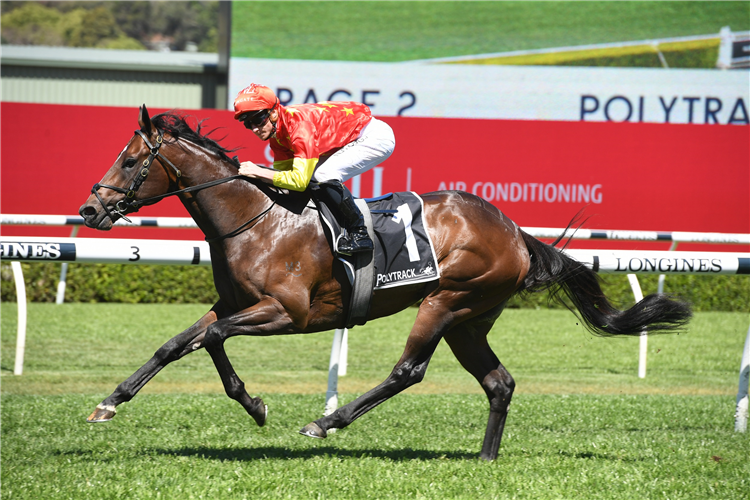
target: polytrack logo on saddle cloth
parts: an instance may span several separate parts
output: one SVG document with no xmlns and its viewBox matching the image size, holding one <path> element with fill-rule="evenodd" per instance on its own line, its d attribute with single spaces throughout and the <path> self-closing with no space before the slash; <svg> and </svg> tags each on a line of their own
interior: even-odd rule
<svg viewBox="0 0 750 500">
<path fill-rule="evenodd" d="M 370 209 L 375 236 L 374 240 L 375 248 L 374 256 L 375 262 L 375 289 L 380 289 L 435 280 L 439 278 L 439 271 L 433 245 L 427 233 L 423 218 L 423 199 L 413 192 L 393 193 L 368 204 Z"/>
</svg>

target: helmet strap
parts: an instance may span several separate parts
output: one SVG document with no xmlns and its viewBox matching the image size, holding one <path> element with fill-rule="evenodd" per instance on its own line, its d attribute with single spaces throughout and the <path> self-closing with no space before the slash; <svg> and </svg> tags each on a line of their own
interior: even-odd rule
<svg viewBox="0 0 750 500">
<path fill-rule="evenodd" d="M 277 129 L 276 122 L 272 120 L 271 119 L 272 127 L 272 132 L 271 137 L 275 137 Z M 277 96 L 276 101 L 276 102 L 272 108 L 271 107 L 271 112 L 276 109 L 280 102 Z M 277 122 L 279 117 L 278 114 L 278 110 L 277 112 Z"/>
</svg>

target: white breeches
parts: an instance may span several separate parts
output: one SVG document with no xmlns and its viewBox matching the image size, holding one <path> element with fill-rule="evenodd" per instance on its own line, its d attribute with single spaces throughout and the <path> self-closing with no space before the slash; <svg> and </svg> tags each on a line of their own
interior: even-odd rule
<svg viewBox="0 0 750 500">
<path fill-rule="evenodd" d="M 348 144 L 326 159 L 321 159 L 312 177 L 313 181 L 320 182 L 334 179 L 343 182 L 372 168 L 384 161 L 391 155 L 395 147 L 395 139 L 394 134 L 390 126 L 384 122 L 373 117 L 371 121 L 363 128 L 356 140 Z"/>
</svg>

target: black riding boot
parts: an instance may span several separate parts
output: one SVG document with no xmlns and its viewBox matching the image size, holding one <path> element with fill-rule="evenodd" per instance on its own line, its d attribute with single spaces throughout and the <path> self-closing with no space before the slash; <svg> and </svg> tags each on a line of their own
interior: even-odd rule
<svg viewBox="0 0 750 500">
<path fill-rule="evenodd" d="M 373 250 L 373 243 L 369 236 L 364 222 L 364 218 L 347 187 L 339 181 L 331 180 L 319 184 L 320 191 L 330 203 L 330 207 L 340 223 L 346 230 L 346 235 L 339 239 L 336 251 L 341 254 L 348 255 Z"/>
</svg>

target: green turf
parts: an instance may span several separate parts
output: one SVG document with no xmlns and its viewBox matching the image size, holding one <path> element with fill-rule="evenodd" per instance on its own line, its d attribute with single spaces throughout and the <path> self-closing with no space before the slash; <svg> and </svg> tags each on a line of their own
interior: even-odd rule
<svg viewBox="0 0 750 500">
<path fill-rule="evenodd" d="M 392 400 L 326 440 L 310 440 L 295 433 L 304 423 L 317 417 L 315 396 L 273 394 L 267 399 L 271 409 L 268 425 L 259 429 L 232 401 L 217 395 L 154 395 L 137 398 L 109 424 L 84 424 L 81 412 L 97 402 L 92 396 L 4 396 L 2 403 L 3 499 L 120 499 L 124 498 L 211 499 L 394 499 L 417 498 L 442 499 L 553 499 L 734 499 L 745 498 L 750 481 L 747 474 L 750 439 L 732 431 L 732 400 L 716 396 L 562 396 L 518 395 L 513 403 L 499 460 L 486 464 L 475 459 L 483 434 L 486 404 L 480 395 L 406 395 Z"/>
<path fill-rule="evenodd" d="M 535 49 L 713 34 L 726 25 L 736 32 L 750 29 L 750 2 L 685 1 L 681 2 L 489 2 L 447 1 L 443 2 L 232 2 L 232 55 L 236 57 L 368 61 L 387 62 Z"/>
<path fill-rule="evenodd" d="M 268 425 L 258 429 L 237 403 L 225 397 L 207 353 L 201 350 L 166 368 L 131 402 L 121 405 L 112 423 L 87 425 L 85 418 L 114 387 L 143 363 L 165 341 L 208 309 L 202 305 L 30 304 L 25 374 L 12 376 L 15 336 L 15 303 L 2 305 L 1 477 L 3 499 L 198 498 L 216 499 L 313 498 L 456 498 L 687 499 L 742 499 L 748 488 L 749 436 L 733 432 L 734 405 L 742 347 L 750 318 L 748 313 L 698 313 L 685 334 L 649 338 L 649 373 L 644 381 L 636 377 L 638 339 L 595 339 L 583 331 L 569 312 L 557 310 L 506 310 L 489 338 L 518 382 L 499 459 L 491 465 L 477 461 L 488 410 L 485 397 L 443 344 L 436 352 L 424 382 L 390 400 L 324 441 L 300 437 L 296 431 L 322 414 L 331 334 L 229 340 L 228 353 L 251 393 L 261 395 L 270 408 Z M 401 352 L 415 309 L 411 308 L 397 315 L 356 328 L 350 335 L 349 374 L 340 380 L 341 403 L 349 402 L 384 378 Z"/>
<path fill-rule="evenodd" d="M 580 326 L 576 317 L 566 310 L 505 310 L 490 334 L 490 342 L 498 356 L 516 378 L 519 392 L 563 394 L 583 393 L 630 394 L 734 394 L 743 344 L 750 320 L 749 313 L 697 313 L 686 334 L 649 337 L 648 377 L 644 380 L 637 378 L 639 339 L 633 338 L 618 339 L 593 337 Z M 165 342 L 209 310 L 207 305 L 105 304 L 30 304 L 24 377 L 12 377 L 15 351 L 15 304 L 2 303 L 2 389 L 4 393 L 31 394 L 107 393 L 139 367 Z M 325 391 L 332 332 L 263 338 L 237 337 L 226 343 L 229 358 L 251 391 L 311 394 Z M 384 379 L 400 356 L 417 310 L 410 307 L 402 313 L 355 328 L 349 336 L 349 375 L 341 379 L 341 392 L 364 392 Z M 202 349 L 167 367 L 143 390 L 153 393 L 186 392 L 221 393 L 221 385 L 208 354 Z M 458 363 L 446 345 L 440 343 L 424 381 L 408 391 L 418 393 L 480 393 L 478 384 Z"/>
</svg>

